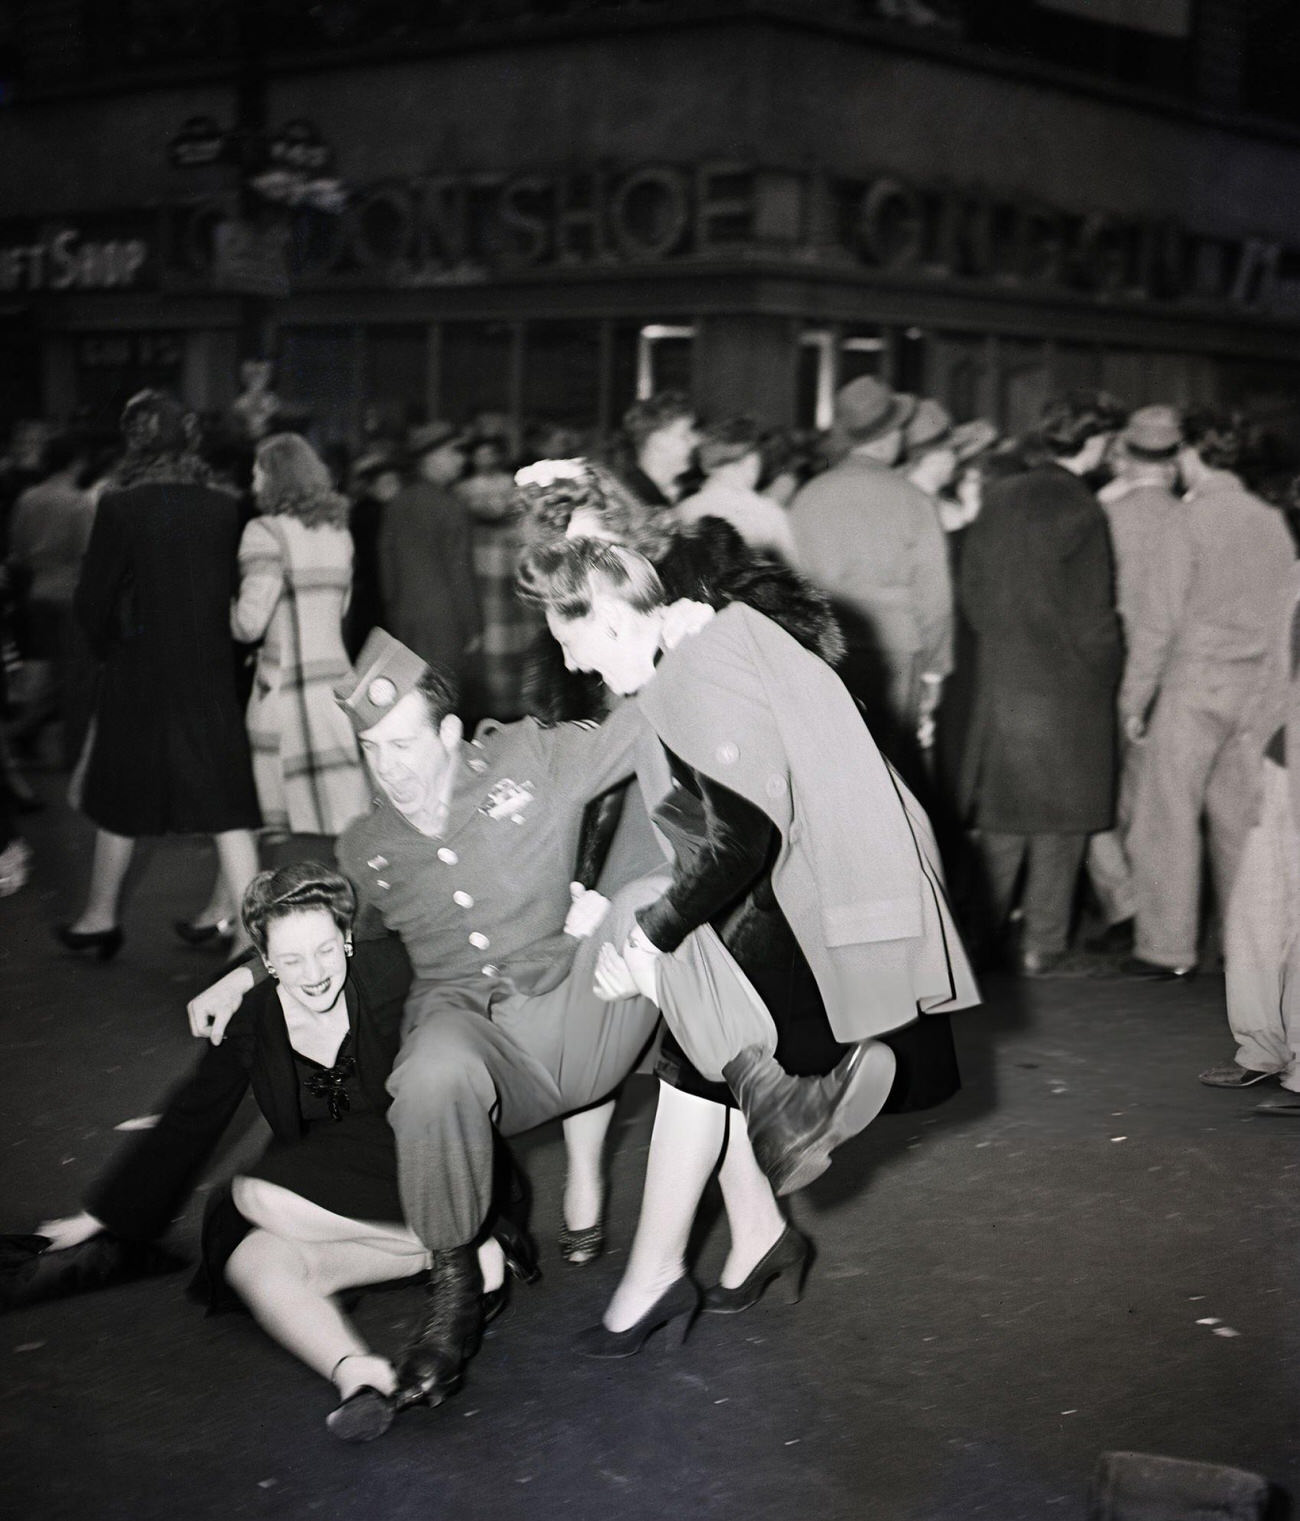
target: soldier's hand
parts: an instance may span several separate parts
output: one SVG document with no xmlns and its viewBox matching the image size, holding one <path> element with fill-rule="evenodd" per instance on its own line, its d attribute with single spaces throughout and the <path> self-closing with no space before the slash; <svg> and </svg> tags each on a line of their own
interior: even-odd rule
<svg viewBox="0 0 1300 1521">
<path fill-rule="evenodd" d="M 585 889 L 581 883 L 570 883 L 571 905 L 562 928 L 565 934 L 580 940 L 588 938 L 597 928 L 604 918 L 609 906 L 609 900 L 594 889 Z"/>
<path fill-rule="evenodd" d="M 191 1000 L 187 1006 L 191 1033 L 197 1038 L 208 1038 L 214 1046 L 221 1044 L 227 1026 L 246 994 L 254 985 L 253 973 L 247 966 L 236 968 Z"/>
</svg>

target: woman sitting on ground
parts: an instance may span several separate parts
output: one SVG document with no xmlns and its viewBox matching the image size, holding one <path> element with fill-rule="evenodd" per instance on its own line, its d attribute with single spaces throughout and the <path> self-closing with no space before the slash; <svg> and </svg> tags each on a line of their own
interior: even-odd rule
<svg viewBox="0 0 1300 1521">
<path fill-rule="evenodd" d="M 39 1226 L 52 1256 L 106 1230 L 127 1241 L 149 1241 L 167 1230 L 250 1086 L 274 1134 L 264 1154 L 210 1202 L 203 1227 L 203 1264 L 195 1284 L 215 1308 L 229 1308 L 231 1287 L 270 1336 L 335 1385 L 342 1401 L 326 1420 L 332 1434 L 345 1441 L 370 1440 L 386 1431 L 402 1401 L 393 1364 L 367 1346 L 332 1297 L 343 1290 L 404 1278 L 427 1270 L 429 1255 L 402 1218 L 386 1082 L 397 1053 L 411 968 L 396 936 L 362 943 L 353 959 L 354 890 L 346 879 L 313 861 L 258 874 L 249 885 L 242 903 L 243 924 L 272 977 L 249 991 L 218 1046 L 206 1044 L 194 1073 L 171 1096 L 156 1126 L 137 1137 L 88 1191 L 84 1212 Z M 495 1240 L 479 1248 L 491 1314 L 503 1301 L 504 1252 Z M 520 1232 L 505 1228 L 517 1273 L 530 1273 Z"/>
</svg>

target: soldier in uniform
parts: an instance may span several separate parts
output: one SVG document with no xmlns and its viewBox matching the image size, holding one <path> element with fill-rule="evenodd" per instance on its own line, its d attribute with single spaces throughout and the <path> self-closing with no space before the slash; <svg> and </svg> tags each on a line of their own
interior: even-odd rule
<svg viewBox="0 0 1300 1521">
<path fill-rule="evenodd" d="M 402 1047 L 389 1081 L 403 1205 L 409 1223 L 432 1253 L 426 1308 L 399 1370 L 411 1398 L 437 1403 L 454 1391 L 478 1338 L 481 1279 L 475 1250 L 492 1198 L 493 1129 L 515 1134 L 603 1099 L 630 1072 L 650 1039 L 659 1011 L 641 995 L 604 1001 L 594 989 L 599 946 L 626 942 L 637 910 L 659 898 L 672 875 L 665 860 L 653 871 L 603 884 L 610 895 L 570 892 L 588 805 L 634 774 L 637 747 L 647 732 L 635 705 L 623 704 L 603 723 L 484 725 L 465 743 L 449 681 L 381 629 L 369 638 L 352 677 L 336 694 L 353 724 L 380 796 L 338 839 L 337 859 L 359 892 L 358 939 L 377 931 L 401 936 L 416 976 L 406 1006 Z M 822 1106 L 826 1129 L 848 1094 L 820 1079 L 785 1078 L 746 1117 L 751 1131 L 766 1135 L 773 1155 L 823 1143 L 822 1131 L 807 1124 L 810 1103 Z M 755 1008 L 749 1029 L 713 1028 L 701 1017 L 674 1032 L 696 1064 L 716 1071 L 745 1044 L 776 1044 L 768 1015 Z M 254 971 L 240 967 L 190 1005 L 193 1028 L 219 1040 L 228 999 L 243 997 Z"/>
</svg>

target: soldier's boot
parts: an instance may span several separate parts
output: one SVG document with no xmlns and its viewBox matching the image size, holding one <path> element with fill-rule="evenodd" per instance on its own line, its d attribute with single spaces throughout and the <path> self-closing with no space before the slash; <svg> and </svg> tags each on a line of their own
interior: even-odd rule
<svg viewBox="0 0 1300 1521">
<path fill-rule="evenodd" d="M 482 1302 L 483 1282 L 475 1247 L 469 1245 L 433 1252 L 425 1291 L 425 1306 L 398 1367 L 399 1407 L 422 1403 L 435 1407 L 459 1389 L 465 1364 L 478 1348 L 482 1330 Z"/>
<path fill-rule="evenodd" d="M 745 1048 L 722 1069 L 744 1115 L 755 1157 L 778 1195 L 786 1195 L 806 1186 L 827 1169 L 834 1149 L 867 1126 L 879 1113 L 889 1095 L 896 1068 L 894 1052 L 880 1041 L 868 1040 L 855 1045 L 830 1074 L 824 1077 L 794 1077 L 784 1071 L 772 1056 L 756 1045 Z"/>
</svg>

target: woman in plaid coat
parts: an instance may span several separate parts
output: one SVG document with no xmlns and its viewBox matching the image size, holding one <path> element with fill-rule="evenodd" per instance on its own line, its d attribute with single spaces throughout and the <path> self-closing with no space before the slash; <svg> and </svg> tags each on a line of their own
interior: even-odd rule
<svg viewBox="0 0 1300 1521">
<path fill-rule="evenodd" d="M 353 550 L 346 499 L 334 492 L 327 469 L 303 437 L 288 432 L 267 437 L 257 448 L 252 487 L 261 514 L 245 527 L 239 550 L 240 590 L 231 612 L 234 637 L 249 644 L 261 640 L 247 720 L 255 780 L 265 827 L 277 832 L 334 836 L 368 804 L 368 788 L 352 728 L 334 700 L 332 686 L 351 670 L 342 637 L 342 621 L 350 596 Z"/>
</svg>

